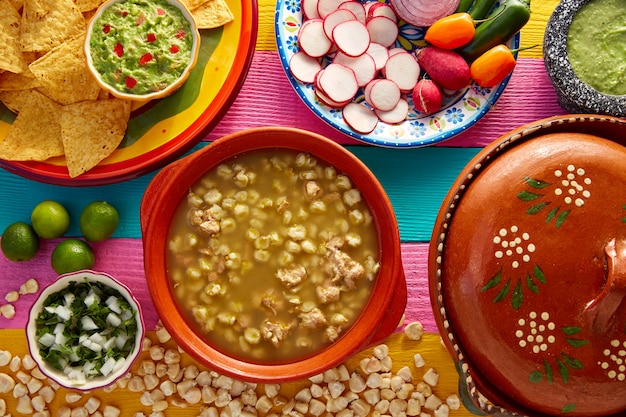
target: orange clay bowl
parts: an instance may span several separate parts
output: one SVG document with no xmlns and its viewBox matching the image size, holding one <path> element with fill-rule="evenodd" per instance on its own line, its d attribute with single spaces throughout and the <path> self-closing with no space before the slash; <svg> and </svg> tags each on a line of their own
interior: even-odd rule
<svg viewBox="0 0 626 417">
<path fill-rule="evenodd" d="M 381 341 L 394 332 L 401 320 L 407 301 L 407 290 L 401 258 L 399 231 L 393 208 L 383 188 L 371 171 L 356 157 L 341 146 L 322 136 L 298 129 L 277 127 L 263 127 L 243 131 L 228 135 L 200 150 L 166 167 L 156 175 L 149 185 L 142 200 L 140 212 L 147 284 L 156 309 L 164 325 L 181 348 L 201 363 L 218 372 L 242 380 L 257 382 L 281 382 L 308 378 L 340 364 L 352 355 Z M 187 195 L 189 188 L 209 170 L 239 154 L 262 149 L 286 149 L 306 152 L 335 167 L 338 171 L 348 175 L 368 205 L 378 231 L 380 269 L 366 304 L 354 323 L 333 343 L 309 356 L 279 363 L 256 363 L 238 358 L 214 347 L 188 322 L 172 291 L 166 267 L 168 231 L 176 208 Z"/>
<path fill-rule="evenodd" d="M 461 387 L 468 408 L 480 415 L 521 416 L 623 417 L 626 412 L 626 139 L 626 121 L 615 117 L 591 115 L 564 115 L 533 122 L 505 134 L 484 149 L 463 169 L 444 200 L 436 222 L 430 246 L 429 271 L 431 298 L 439 328 L 461 375 Z"/>
</svg>

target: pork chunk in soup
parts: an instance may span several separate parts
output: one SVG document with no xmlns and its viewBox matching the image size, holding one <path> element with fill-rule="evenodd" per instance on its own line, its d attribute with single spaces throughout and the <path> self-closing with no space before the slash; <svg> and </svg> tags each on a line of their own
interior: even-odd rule
<svg viewBox="0 0 626 417">
<path fill-rule="evenodd" d="M 338 339 L 356 320 L 368 299 L 379 269 L 379 245 L 376 227 L 367 205 L 348 177 L 312 155 L 285 150 L 251 152 L 223 163 L 209 172 L 189 190 L 188 197 L 178 209 L 169 233 L 168 272 L 176 298 L 198 330 L 216 347 L 238 357 L 263 362 L 287 360 L 307 356 Z"/>
</svg>

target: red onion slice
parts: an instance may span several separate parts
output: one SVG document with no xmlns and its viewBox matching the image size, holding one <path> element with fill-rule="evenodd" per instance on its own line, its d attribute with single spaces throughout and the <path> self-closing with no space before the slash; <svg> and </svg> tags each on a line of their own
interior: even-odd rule
<svg viewBox="0 0 626 417">
<path fill-rule="evenodd" d="M 421 27 L 427 27 L 431 25 L 437 20 L 455 12 L 459 4 L 460 0 L 390 0 L 390 4 L 400 19 L 414 26 Z"/>
</svg>

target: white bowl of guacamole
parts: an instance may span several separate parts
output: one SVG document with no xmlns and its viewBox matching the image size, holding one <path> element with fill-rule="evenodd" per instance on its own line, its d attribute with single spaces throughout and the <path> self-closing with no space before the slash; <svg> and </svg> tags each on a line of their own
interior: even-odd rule
<svg viewBox="0 0 626 417">
<path fill-rule="evenodd" d="M 89 25 L 85 43 L 85 52 L 87 63 L 95 78 L 103 88 L 118 98 L 143 101 L 167 96 L 175 91 L 185 82 L 196 63 L 200 44 L 200 38 L 195 20 L 186 6 L 178 0 L 109 0 L 100 6 Z"/>
<path fill-rule="evenodd" d="M 626 32 L 623 28 L 626 15 L 622 0 L 562 0 L 555 9 L 549 20 L 544 37 L 544 59 L 547 72 L 556 91 L 561 107 L 572 113 L 583 113 L 606 114 L 619 117 L 626 117 L 626 61 L 624 57 L 626 53 Z"/>
</svg>

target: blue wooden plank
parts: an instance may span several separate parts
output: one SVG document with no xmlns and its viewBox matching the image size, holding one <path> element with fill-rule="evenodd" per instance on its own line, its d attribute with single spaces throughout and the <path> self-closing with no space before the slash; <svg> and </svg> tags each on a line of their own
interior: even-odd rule
<svg viewBox="0 0 626 417">
<path fill-rule="evenodd" d="M 432 147 L 409 149 L 393 149 L 363 146 L 348 146 L 347 148 L 368 165 L 378 178 L 388 194 L 396 212 L 402 241 L 407 242 L 424 242 L 430 239 L 434 221 L 442 201 L 458 173 L 481 148 L 460 148 Z M 139 207 L 144 190 L 154 174 L 149 174 L 140 178 L 116 184 L 94 187 L 70 187 L 50 185 L 28 180 L 0 169 L 0 231 L 9 224 L 19 220 L 28 222 L 30 213 L 34 206 L 43 199 L 55 199 L 66 206 L 72 218 L 68 236 L 79 236 L 78 218 L 83 207 L 93 200 L 105 200 L 117 207 L 120 214 L 120 224 L 113 237 L 137 238 L 141 236 L 139 225 Z M 197 146 L 194 150 L 207 144 L 203 143 Z"/>
</svg>

